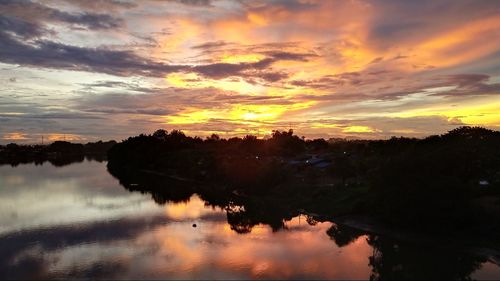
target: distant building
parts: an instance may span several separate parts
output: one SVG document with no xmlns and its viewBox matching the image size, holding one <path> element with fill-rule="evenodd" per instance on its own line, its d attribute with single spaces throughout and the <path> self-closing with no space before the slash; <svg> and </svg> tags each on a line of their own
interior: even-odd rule
<svg viewBox="0 0 500 281">
<path fill-rule="evenodd" d="M 489 181 L 485 180 L 480 180 L 479 183 L 479 185 L 484 186 L 488 186 L 490 184 Z"/>
</svg>

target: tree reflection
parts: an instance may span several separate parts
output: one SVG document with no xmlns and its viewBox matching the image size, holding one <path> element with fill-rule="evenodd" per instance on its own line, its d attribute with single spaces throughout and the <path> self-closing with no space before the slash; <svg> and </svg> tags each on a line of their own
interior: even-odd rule
<svg viewBox="0 0 500 281">
<path fill-rule="evenodd" d="M 343 247 L 348 245 L 353 242 L 361 236 L 366 234 L 366 232 L 361 231 L 361 230 L 344 225 L 334 223 L 327 231 L 328 236 L 333 240 L 338 247 Z"/>
<path fill-rule="evenodd" d="M 162 205 L 168 202 L 172 202 L 176 203 L 187 202 L 192 195 L 194 194 L 195 190 L 191 183 L 189 183 L 169 177 L 160 174 L 130 169 L 116 169 L 108 165 L 108 170 L 114 177 L 118 179 L 121 185 L 131 192 L 136 191 L 144 194 L 147 193 L 151 194 L 152 198 L 157 204 Z"/>
<path fill-rule="evenodd" d="M 183 202 L 187 202 L 192 195 L 196 193 L 210 206 L 214 206 L 226 210 L 227 216 L 227 220 L 233 230 L 238 233 L 250 233 L 253 227 L 259 224 L 269 225 L 273 231 L 277 231 L 285 227 L 284 221 L 293 218 L 294 214 L 288 205 L 281 204 L 277 204 L 272 200 L 263 200 L 263 198 L 244 196 L 229 191 L 220 186 L 216 187 L 199 182 L 191 181 L 151 172 L 128 169 L 123 169 L 108 165 L 108 170 L 113 176 L 119 180 L 120 184 L 128 190 L 151 194 L 153 200 L 158 204 L 162 205 L 168 202 L 178 203 Z"/>
<path fill-rule="evenodd" d="M 118 179 L 123 186 L 130 191 L 137 191 L 143 193 L 150 193 L 155 202 L 162 205 L 168 202 L 187 202 L 190 198 L 195 193 L 210 206 L 216 206 L 225 210 L 230 228 L 238 234 L 249 234 L 255 226 L 260 224 L 269 225 L 274 232 L 286 228 L 285 222 L 298 215 L 297 206 L 282 198 L 278 200 L 270 195 L 250 196 L 231 192 L 222 187 L 216 187 L 197 182 L 188 181 L 150 172 L 114 169 L 108 165 L 109 172 Z M 444 279 L 467 280 L 473 272 L 480 268 L 487 259 L 456 250 L 454 246 L 421 243 L 401 242 L 384 236 L 371 234 L 353 227 L 333 222 L 333 225 L 325 232 L 338 247 L 345 247 L 364 236 L 368 237 L 367 242 L 374 250 L 367 263 L 372 269 L 370 280 L 415 279 Z M 318 216 L 307 215 L 306 220 L 309 225 L 314 226 L 319 222 Z"/>
<path fill-rule="evenodd" d="M 247 214 L 246 212 L 241 210 L 237 210 L 235 211 L 227 208 L 226 210 L 227 214 L 227 221 L 230 226 L 231 230 L 232 230 L 240 234 L 250 233 L 252 229 L 256 224 Z"/>
<path fill-rule="evenodd" d="M 369 260 L 369 264 L 372 268 L 372 273 L 369 280 L 427 280 L 431 279 L 436 280 L 471 280 L 470 275 L 475 271 L 480 268 L 482 263 L 486 262 L 487 259 L 460 252 L 454 248 L 447 248 L 439 250 L 439 246 L 426 243 L 397 242 L 386 237 L 375 235 L 369 235 L 368 242 L 373 248 L 373 253 Z"/>
</svg>

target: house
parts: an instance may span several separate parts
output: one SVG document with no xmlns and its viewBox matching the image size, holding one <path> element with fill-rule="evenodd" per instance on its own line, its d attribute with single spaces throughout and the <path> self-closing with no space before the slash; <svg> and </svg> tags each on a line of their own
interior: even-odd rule
<svg viewBox="0 0 500 281">
<path fill-rule="evenodd" d="M 322 158 L 315 156 L 314 156 L 307 160 L 306 159 L 306 164 L 315 168 L 322 169 L 328 168 L 332 164 L 330 160 Z"/>
<path fill-rule="evenodd" d="M 480 180 L 479 183 L 480 186 L 488 186 L 490 184 L 489 181 L 485 180 Z"/>
</svg>

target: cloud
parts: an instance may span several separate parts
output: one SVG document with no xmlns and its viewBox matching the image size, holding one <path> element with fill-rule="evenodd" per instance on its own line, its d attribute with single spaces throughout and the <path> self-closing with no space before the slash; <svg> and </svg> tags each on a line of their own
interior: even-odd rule
<svg viewBox="0 0 500 281">
<path fill-rule="evenodd" d="M 212 79 L 219 79 L 233 76 L 237 76 L 251 79 L 254 78 L 260 78 L 269 82 L 275 82 L 287 78 L 288 74 L 284 72 L 273 71 L 271 66 L 278 61 L 296 61 L 303 62 L 308 60 L 308 58 L 315 56 L 314 54 L 270 51 L 262 52 L 268 56 L 255 62 L 227 63 L 215 63 L 204 65 L 195 66 L 191 68 L 192 71 Z"/>
<path fill-rule="evenodd" d="M 431 116 L 407 117 L 373 117 L 365 119 L 348 119 L 322 118 L 313 120 L 309 120 L 301 124 L 294 124 L 301 127 L 296 131 L 300 134 L 304 133 L 308 135 L 315 135 L 319 137 L 325 137 L 323 133 L 313 133 L 319 129 L 328 129 L 328 135 L 338 137 L 357 138 L 386 139 L 394 136 L 425 137 L 437 133 L 445 132 L 457 127 L 465 124 L 459 120 L 438 115 Z"/>
<path fill-rule="evenodd" d="M 198 6 L 205 7 L 212 6 L 212 4 L 213 0 L 166 0 L 169 2 L 173 2 L 189 6 Z"/>
<path fill-rule="evenodd" d="M 285 105 L 291 103 L 285 100 L 283 96 L 264 96 L 244 95 L 233 92 L 223 91 L 213 88 L 203 88 L 194 90 L 190 90 L 175 88 L 166 88 L 164 89 L 156 89 L 155 93 L 148 90 L 140 95 L 134 94 L 112 93 L 88 95 L 84 93 L 79 97 L 73 100 L 75 110 L 86 112 L 125 113 L 148 115 L 159 115 L 163 116 L 171 114 L 177 113 L 188 107 L 223 108 L 232 105 L 255 105 L 278 104 Z"/>
<path fill-rule="evenodd" d="M 178 72 L 195 72 L 209 78 L 216 79 L 237 76 L 248 78 L 258 78 L 268 81 L 273 82 L 287 78 L 287 74 L 283 72 L 272 71 L 270 66 L 277 61 L 306 61 L 312 54 L 281 52 L 265 52 L 269 56 L 256 62 L 228 63 L 214 63 L 194 66 L 186 65 L 172 65 L 166 64 L 141 57 L 131 51 L 115 50 L 103 47 L 97 48 L 92 48 L 73 46 L 46 40 L 35 40 L 31 42 L 23 42 L 16 37 L 32 38 L 41 36 L 44 32 L 41 27 L 32 23 L 15 18 L 0 16 L 0 27 L 4 27 L 0 34 L 0 61 L 6 63 L 67 70 L 97 72 L 121 76 L 135 76 L 162 77 L 169 73 Z"/>
<path fill-rule="evenodd" d="M 120 76 L 129 76 L 136 75 L 156 77 L 161 77 L 168 73 L 177 71 L 186 67 L 180 66 L 172 66 L 142 58 L 130 51 L 121 51 L 104 48 L 91 48 L 72 46 L 44 40 L 38 40 L 30 44 L 20 42 L 4 30 L 0 32 L 0 61 L 6 63 L 48 68 L 79 71 L 87 71 L 105 73 Z M 24 28 L 22 32 L 27 32 Z"/>
<path fill-rule="evenodd" d="M 26 0 L 5 0 L 0 3 L 0 12 L 3 14 L 29 21 L 33 24 L 45 24 L 49 22 L 60 22 L 72 25 L 79 26 L 89 29 L 104 29 L 117 28 L 122 26 L 123 20 L 107 14 L 101 14 L 84 12 L 78 13 L 70 13 L 52 8 L 41 4 Z"/>
<path fill-rule="evenodd" d="M 163 216 L 150 217 L 146 220 L 142 218 L 128 219 L 123 219 L 107 222 L 95 222 L 78 226 L 80 227 L 68 226 L 60 226 L 47 229 L 34 229 L 0 236 L 3 245 L 0 251 L 0 274 L 7 278 L 13 278 L 30 279 L 32 273 L 43 274 L 47 274 L 45 266 L 49 266 L 43 255 L 34 257 L 29 255 L 24 255 L 35 245 L 48 252 L 52 252 L 63 247 L 69 247 L 83 244 L 132 239 L 137 236 L 150 229 L 169 223 L 171 221 Z"/>
<path fill-rule="evenodd" d="M 483 74 L 458 74 L 454 75 L 448 75 L 443 77 L 444 81 L 443 84 L 447 86 L 454 86 L 456 87 L 447 91 L 441 91 L 435 94 L 435 95 L 452 97 L 469 96 L 500 95 L 500 83 L 488 83 L 491 76 Z"/>
<path fill-rule="evenodd" d="M 49 3 L 55 2 L 56 4 L 55 6 L 63 4 L 68 4 L 76 6 L 83 9 L 94 11 L 114 11 L 124 9 L 129 9 L 134 8 L 138 6 L 137 2 L 130 0 L 95 0 L 91 1 L 83 0 L 73 0 L 69 1 L 59 0 L 51 1 Z"/>
<path fill-rule="evenodd" d="M 419 115 L 439 115 L 440 109 L 446 118 L 469 116 L 459 119 L 468 124 L 499 125 L 500 118 L 493 113 L 499 101 L 498 45 L 494 39 L 498 38 L 500 6 L 494 1 L 447 0 L 443 1 L 317 1 L 313 0 L 271 1 L 103 1 L 62 0 L 14 1 L 0 1 L 0 74 L 6 82 L 14 76 L 17 83 L 5 83 L 1 89 L 0 120 L 3 132 L 25 132 L 43 126 L 69 130 L 76 134 L 122 135 L 145 131 L 160 126 L 170 126 L 169 118 L 184 117 L 177 126 L 201 134 L 223 128 L 239 133 L 262 126 L 262 130 L 295 122 L 310 134 L 345 132 L 335 127 L 309 129 L 299 121 L 329 116 L 347 120 L 368 120 L 374 117 L 405 117 Z M 371 131 L 372 135 L 387 136 L 387 131 L 372 124 L 352 123 L 350 131 Z M 204 121 L 197 124 L 186 124 L 191 119 Z M 461 112 L 449 113 L 456 107 L 461 107 Z M 95 124 L 104 124 L 102 130 Z"/>
<path fill-rule="evenodd" d="M 0 27 L 1 33 L 10 32 L 16 35 L 25 39 L 29 39 L 35 37 L 41 36 L 48 31 L 39 25 L 34 23 L 29 22 L 22 19 L 6 15 L 0 15 Z M 9 35 L 3 35 L 6 37 Z"/>
<path fill-rule="evenodd" d="M 202 74 L 203 76 L 218 79 L 225 77 L 236 76 L 244 71 L 251 70 L 259 70 L 267 68 L 275 61 L 271 59 L 267 58 L 254 63 L 239 63 L 235 64 L 229 63 L 216 63 L 205 65 L 196 66 L 192 67 L 192 71 Z"/>
<path fill-rule="evenodd" d="M 268 51 L 263 53 L 271 57 L 276 60 L 284 60 L 295 61 L 304 62 L 308 61 L 308 59 L 313 57 L 317 57 L 317 55 L 316 54 L 308 53 L 296 53 L 280 51 Z"/>
<path fill-rule="evenodd" d="M 31 114 L 17 114 L 19 115 L 4 114 L 0 113 L 0 118 L 21 119 L 34 119 L 38 120 L 42 119 L 61 119 L 65 120 L 78 119 L 103 119 L 102 117 L 98 116 L 92 116 L 87 114 L 83 114 L 74 112 L 68 112 L 64 113 L 53 113 Z"/>
<path fill-rule="evenodd" d="M 192 46 L 191 48 L 196 49 L 210 50 L 211 49 L 223 47 L 230 45 L 231 44 L 221 40 L 218 41 L 208 42 Z"/>
</svg>

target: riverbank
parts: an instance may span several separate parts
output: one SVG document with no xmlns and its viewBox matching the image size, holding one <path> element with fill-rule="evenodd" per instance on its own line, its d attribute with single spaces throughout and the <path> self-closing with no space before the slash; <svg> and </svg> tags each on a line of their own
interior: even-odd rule
<svg viewBox="0 0 500 281">
<path fill-rule="evenodd" d="M 242 232 L 249 231 L 255 224 L 264 223 L 280 229 L 283 220 L 297 214 L 300 209 L 327 217 L 360 215 L 377 219 L 388 225 L 403 229 L 417 229 L 424 232 L 477 233 L 481 236 L 493 236 L 500 231 L 500 169 L 500 133 L 482 128 L 461 127 L 439 136 L 433 136 L 423 139 L 393 138 L 388 140 L 362 141 L 348 141 L 304 140 L 290 132 L 275 131 L 270 139 L 262 140 L 252 137 L 225 139 L 213 136 L 204 140 L 187 136 L 178 131 L 168 132 L 160 130 L 151 135 L 142 135 L 130 138 L 113 146 L 108 153 L 108 169 L 128 188 L 153 192 L 153 197 L 168 201 L 168 197 L 175 195 L 176 199 L 187 198 L 193 193 L 197 193 L 208 202 L 225 208 L 229 206 L 242 206 L 238 211 L 232 211 L 228 218 L 234 221 L 234 228 Z M 175 183 L 175 177 L 189 179 L 181 184 Z M 141 171 L 150 171 L 148 176 L 141 175 Z"/>
<path fill-rule="evenodd" d="M 297 183 L 288 182 L 277 186 L 264 193 L 248 193 L 241 189 L 232 189 L 227 186 L 181 178 L 157 172 L 133 170 L 113 170 L 108 164 L 108 169 L 120 182 L 126 189 L 143 193 L 150 193 L 153 199 L 159 204 L 188 201 L 195 193 L 208 204 L 206 205 L 223 208 L 227 211 L 227 220 L 233 230 L 239 233 L 250 233 L 255 226 L 261 224 L 268 225 L 276 231 L 286 228 L 286 222 L 297 216 L 304 215 L 308 223 L 313 224 L 326 221 L 344 225 L 357 229 L 362 233 L 387 235 L 396 239 L 418 242 L 424 242 L 445 241 L 451 245 L 458 245 L 477 255 L 486 256 L 494 262 L 498 261 L 500 246 L 500 241 L 496 234 L 500 232 L 497 223 L 498 217 L 489 216 L 482 219 L 478 218 L 474 221 L 466 221 L 443 224 L 447 227 L 438 227 L 443 223 L 439 220 L 429 221 L 425 224 L 414 226 L 411 221 L 394 223 L 395 217 L 388 218 L 374 209 L 376 197 L 370 194 L 370 190 L 367 186 L 346 185 L 309 185 L 305 182 Z M 467 223 L 467 225 L 460 227 L 460 223 Z"/>
<path fill-rule="evenodd" d="M 4 146 L 0 145 L 0 165 L 7 165 L 16 166 L 20 164 L 25 164 L 29 163 L 42 164 L 45 162 L 49 162 L 55 166 L 64 166 L 72 163 L 81 162 L 86 159 L 91 160 L 102 161 L 106 160 L 108 151 L 117 142 L 113 141 L 104 142 L 100 141 L 93 143 L 82 144 L 63 141 L 57 141 L 46 145 L 19 145 L 14 143 L 8 144 Z"/>
</svg>

